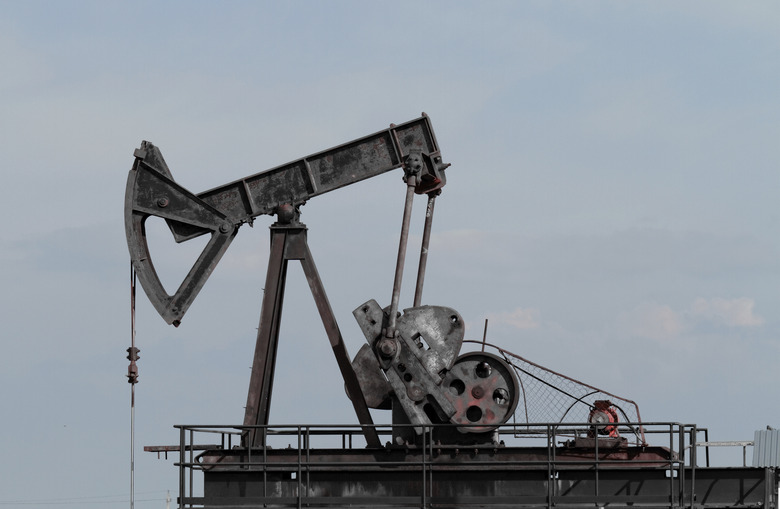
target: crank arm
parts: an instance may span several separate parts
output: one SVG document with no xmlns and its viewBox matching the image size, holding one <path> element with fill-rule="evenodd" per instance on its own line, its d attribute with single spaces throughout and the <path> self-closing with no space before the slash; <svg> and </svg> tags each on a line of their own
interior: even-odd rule
<svg viewBox="0 0 780 509">
<path fill-rule="evenodd" d="M 172 180 L 171 175 L 157 147 L 144 141 L 142 147 L 135 153 L 136 161 L 128 176 L 125 199 L 125 226 L 128 245 L 133 265 L 144 290 L 157 311 L 167 323 L 177 326 L 237 233 L 240 222 L 236 224 L 224 214 Z M 147 242 L 145 223 L 150 216 L 159 217 L 166 220 L 173 233 L 177 229 L 181 231 L 197 232 L 197 236 L 209 233 L 211 238 L 173 296 L 167 293 L 154 267 Z M 173 235 L 178 242 L 188 239 Z"/>
<path fill-rule="evenodd" d="M 422 306 L 405 309 L 402 315 L 398 317 L 396 333 L 393 338 L 387 338 L 383 330 L 387 327 L 389 307 L 383 310 L 375 300 L 371 300 L 352 311 L 370 346 L 365 345 L 353 362 L 353 368 L 357 375 L 367 402 L 373 408 L 385 408 L 389 394 L 394 394 L 417 434 L 421 434 L 424 425 L 431 424 L 431 414 L 425 411 L 430 404 L 429 411 L 435 413 L 440 422 L 449 422 L 457 411 L 442 385 L 443 379 L 456 360 L 462 344 L 464 333 L 463 320 L 455 310 L 440 306 Z"/>
</svg>

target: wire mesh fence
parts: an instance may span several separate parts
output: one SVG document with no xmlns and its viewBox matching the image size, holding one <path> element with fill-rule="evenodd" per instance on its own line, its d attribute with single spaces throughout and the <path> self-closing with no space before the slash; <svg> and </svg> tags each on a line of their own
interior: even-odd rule
<svg viewBox="0 0 780 509">
<path fill-rule="evenodd" d="M 514 427 L 517 436 L 534 436 L 545 430 L 531 423 L 553 423 L 557 422 L 562 424 L 581 423 L 591 420 L 597 407 L 604 407 L 604 402 L 614 409 L 617 416 L 614 436 L 618 434 L 633 436 L 638 443 L 645 443 L 642 425 L 630 425 L 626 423 L 641 423 L 639 408 L 635 402 L 592 386 L 544 367 L 506 350 L 492 344 L 466 340 L 465 343 L 475 343 L 490 348 L 500 356 L 513 368 L 519 382 L 519 399 L 514 415 Z"/>
</svg>

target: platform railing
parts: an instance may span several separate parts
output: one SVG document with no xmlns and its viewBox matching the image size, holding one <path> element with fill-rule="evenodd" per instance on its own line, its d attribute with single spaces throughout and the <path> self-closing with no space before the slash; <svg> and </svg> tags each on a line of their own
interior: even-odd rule
<svg viewBox="0 0 780 509">
<path fill-rule="evenodd" d="M 280 507 L 304 507 L 312 502 L 309 491 L 309 477 L 312 472 L 330 467 L 369 468 L 377 463 L 349 460 L 330 463 L 312 459 L 312 452 L 326 450 L 359 451 L 366 450 L 360 425 L 287 425 L 255 426 L 211 425 L 178 425 L 179 435 L 179 507 L 206 507 L 204 497 L 195 494 L 195 472 L 216 468 L 255 471 L 262 476 L 263 498 L 270 504 Z M 476 458 L 479 453 L 510 447 L 530 445 L 535 438 L 546 453 L 539 459 L 520 460 L 513 458 L 500 461 L 505 468 L 530 468 L 547 471 L 547 479 L 556 479 L 562 467 L 586 469 L 593 472 L 594 500 L 600 497 L 600 477 L 605 470 L 636 465 L 636 461 L 629 459 L 611 459 L 599 440 L 593 440 L 592 456 L 575 459 L 558 457 L 567 442 L 578 436 L 599 437 L 592 424 L 540 423 L 533 426 L 546 431 L 538 433 L 538 437 L 527 437 L 515 444 L 515 432 L 510 425 L 497 430 L 496 443 L 453 445 L 437 443 L 431 439 L 434 429 L 450 425 L 425 426 L 418 444 L 386 445 L 388 451 L 401 449 L 412 453 L 400 461 L 382 461 L 382 468 L 410 468 L 419 473 L 420 491 L 412 507 L 430 507 L 434 474 L 443 468 L 442 456 L 460 450 L 473 451 Z M 654 446 L 668 448 L 668 458 L 643 462 L 643 466 L 663 470 L 669 481 L 668 487 L 669 507 L 686 507 L 686 501 L 695 500 L 698 434 L 707 432 L 692 425 L 676 423 L 642 423 L 648 441 Z M 266 487 L 269 475 L 282 473 L 297 481 L 296 496 L 285 499 L 270 497 Z M 203 463 L 201 453 L 205 451 L 231 451 L 235 460 L 221 460 L 218 465 Z M 268 452 L 280 449 L 292 449 L 297 456 L 295 462 L 282 464 L 269 460 Z M 241 435 L 255 430 L 260 433 L 267 447 L 246 448 L 242 446 Z M 549 482 L 545 506 L 551 508 L 560 495 L 557 482 Z M 468 461 L 472 468 L 496 467 L 496 459 Z M 381 438 L 393 436 L 393 427 L 386 425 L 376 427 Z M 409 504 L 408 497 L 397 500 L 382 500 L 383 505 Z"/>
</svg>

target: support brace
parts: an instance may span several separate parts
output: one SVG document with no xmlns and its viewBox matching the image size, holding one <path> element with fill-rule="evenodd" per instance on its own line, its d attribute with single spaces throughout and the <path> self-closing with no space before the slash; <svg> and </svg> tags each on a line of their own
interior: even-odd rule
<svg viewBox="0 0 780 509">
<path fill-rule="evenodd" d="M 267 425 L 270 407 L 288 261 L 299 260 L 302 266 L 349 394 L 369 447 L 382 447 L 379 439 L 340 331 L 307 243 L 307 231 L 306 226 L 294 220 L 286 224 L 276 223 L 271 227 L 271 243 L 267 276 L 245 414 L 244 426 Z M 264 434 L 257 430 L 245 437 L 246 445 L 255 446 L 265 445 Z"/>
</svg>

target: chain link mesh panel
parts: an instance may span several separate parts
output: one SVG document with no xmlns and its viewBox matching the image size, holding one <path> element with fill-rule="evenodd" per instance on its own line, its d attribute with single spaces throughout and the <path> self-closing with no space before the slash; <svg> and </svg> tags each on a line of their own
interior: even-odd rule
<svg viewBox="0 0 780 509">
<path fill-rule="evenodd" d="M 513 353 L 491 344 L 485 343 L 507 362 L 515 371 L 519 384 L 519 397 L 514 416 L 515 435 L 520 436 L 534 436 L 546 431 L 547 424 L 581 424 L 587 422 L 591 411 L 595 408 L 595 402 L 608 400 L 618 413 L 620 434 L 624 436 L 635 436 L 637 443 L 644 443 L 644 437 L 638 405 L 632 401 L 594 387 L 541 366 Z M 467 340 L 463 343 L 475 343 L 483 346 L 482 342 Z"/>
</svg>

